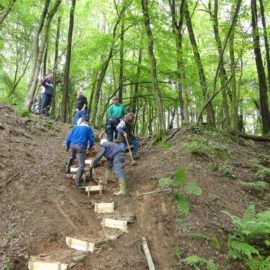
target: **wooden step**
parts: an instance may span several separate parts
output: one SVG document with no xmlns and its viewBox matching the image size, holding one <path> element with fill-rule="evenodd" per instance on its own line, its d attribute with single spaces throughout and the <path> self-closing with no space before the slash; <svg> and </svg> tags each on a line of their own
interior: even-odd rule
<svg viewBox="0 0 270 270">
<path fill-rule="evenodd" d="M 78 167 L 71 167 L 70 170 L 71 173 L 76 173 L 78 169 Z M 84 170 L 86 172 L 90 171 L 90 168 L 89 167 L 85 167 Z"/>
<path fill-rule="evenodd" d="M 47 262 L 36 260 L 30 260 L 28 264 L 28 269 L 31 270 L 64 270 L 68 269 L 68 264 L 65 264 L 57 262 Z"/>
<path fill-rule="evenodd" d="M 86 159 L 85 162 L 85 164 L 91 165 L 91 164 L 93 160 L 91 159 Z"/>
<path fill-rule="evenodd" d="M 83 251 L 93 252 L 95 248 L 95 243 L 87 240 L 83 240 L 75 238 L 67 237 L 66 238 L 66 244 L 69 245 L 67 246 L 76 250 Z"/>
<path fill-rule="evenodd" d="M 85 190 L 87 193 L 88 197 L 90 196 L 90 192 L 99 192 L 99 194 L 102 194 L 103 186 L 101 185 L 96 185 L 94 186 L 87 186 L 86 185 Z"/>
<path fill-rule="evenodd" d="M 112 203 L 95 203 L 95 207 L 94 209 L 95 213 L 113 213 L 114 211 L 114 202 L 110 202 Z"/>
<path fill-rule="evenodd" d="M 117 229 L 122 230 L 122 231 L 127 232 L 127 220 L 119 220 L 108 218 L 103 218 L 101 224 L 104 227 Z"/>
</svg>

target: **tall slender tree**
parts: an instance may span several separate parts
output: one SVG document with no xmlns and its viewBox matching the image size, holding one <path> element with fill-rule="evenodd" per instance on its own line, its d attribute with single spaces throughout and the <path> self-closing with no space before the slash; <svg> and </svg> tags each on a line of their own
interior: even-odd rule
<svg viewBox="0 0 270 270">
<path fill-rule="evenodd" d="M 72 5 L 70 11 L 69 28 L 67 41 L 67 45 L 66 60 L 64 68 L 64 73 L 63 88 L 62 95 L 61 114 L 61 121 L 66 122 L 67 120 L 67 110 L 68 98 L 69 78 L 71 60 L 72 42 L 73 33 L 74 21 L 74 16 L 76 4 L 76 0 L 72 0 Z"/>
<path fill-rule="evenodd" d="M 149 60 L 151 71 L 152 83 L 152 87 L 155 98 L 156 107 L 158 120 L 158 124 L 157 131 L 158 131 L 157 136 L 158 139 L 162 138 L 163 136 L 166 132 L 164 114 L 162 104 L 161 93 L 159 88 L 157 76 L 156 59 L 154 53 L 154 44 L 152 31 L 150 25 L 150 18 L 149 13 L 148 0 L 141 0 L 142 9 L 144 20 L 145 28 L 148 40 L 148 52 Z"/>
<path fill-rule="evenodd" d="M 264 67 L 262 57 L 260 45 L 260 39 L 258 27 L 258 22 L 257 5 L 256 0 L 251 0 L 251 17 L 252 23 L 253 45 L 255 57 L 255 60 L 257 69 L 259 85 L 260 110 L 262 122 L 262 131 L 264 135 L 265 135 L 269 134 L 270 130 L 270 116 L 268 100 L 267 85 Z"/>
</svg>

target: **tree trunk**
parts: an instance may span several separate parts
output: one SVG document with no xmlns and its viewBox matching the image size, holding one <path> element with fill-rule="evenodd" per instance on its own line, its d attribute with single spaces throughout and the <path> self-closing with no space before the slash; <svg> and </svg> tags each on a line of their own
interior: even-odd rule
<svg viewBox="0 0 270 270">
<path fill-rule="evenodd" d="M 56 110 L 55 110 L 57 98 L 56 93 L 58 92 L 56 91 L 57 85 L 57 76 L 58 62 L 59 48 L 59 44 L 61 25 L 61 16 L 59 16 L 58 19 L 57 25 L 57 29 L 55 43 L 54 63 L 53 71 L 54 85 L 54 95 L 52 99 L 52 103 L 51 116 L 55 118 L 55 114 Z"/>
<path fill-rule="evenodd" d="M 34 59 L 34 63 L 31 75 L 32 74 L 28 89 L 28 93 L 26 98 L 25 100 L 25 104 L 28 110 L 30 111 L 33 99 L 35 94 L 38 81 L 38 76 L 40 72 L 41 64 L 43 57 L 46 44 L 48 37 L 49 30 L 51 22 L 51 21 L 53 17 L 57 11 L 59 6 L 60 5 L 62 0 L 57 0 L 54 5 L 52 9 L 51 9 L 46 18 L 47 11 L 48 7 L 46 8 L 47 1 L 49 5 L 50 0 L 47 0 L 44 9 L 41 22 L 36 40 L 36 53 Z M 46 16 L 44 27 L 43 34 L 40 40 L 39 39 L 40 34 L 43 27 L 43 15 L 45 19 Z M 40 41 L 40 46 L 39 44 Z"/>
<path fill-rule="evenodd" d="M 230 123 L 229 107 L 228 102 L 227 96 L 229 91 L 228 92 L 227 86 L 224 85 L 228 85 L 227 83 L 228 79 L 226 73 L 226 71 L 224 65 L 224 60 L 222 52 L 222 47 L 218 24 L 218 0 L 214 0 L 214 6 L 213 23 L 214 33 L 217 46 L 219 55 L 220 63 L 219 67 L 220 69 L 220 73 L 219 71 L 220 76 L 222 91 L 223 101 L 224 125 L 227 129 L 229 127 Z"/>
<path fill-rule="evenodd" d="M 62 95 L 61 117 L 61 122 L 66 122 L 67 120 L 67 110 L 68 98 L 69 78 L 71 59 L 72 39 L 73 33 L 74 21 L 74 17 L 76 2 L 76 0 L 72 0 L 72 6 L 70 12 L 69 28 L 68 35 L 67 45 L 66 60 L 64 70 L 63 90 Z"/>
<path fill-rule="evenodd" d="M 2 24 L 5 19 L 8 15 L 16 1 L 17 0 L 11 0 L 8 6 L 7 7 L 0 16 L 0 28 Z"/>
<path fill-rule="evenodd" d="M 93 73 L 93 79 L 90 96 L 89 99 L 88 110 L 89 118 L 90 118 L 92 111 L 93 104 L 94 98 L 94 94 L 96 86 L 97 80 L 98 71 L 97 73 L 96 69 Z"/>
<path fill-rule="evenodd" d="M 181 1 L 181 6 L 177 9 L 176 7 L 175 0 L 169 0 L 169 3 L 171 12 L 172 22 L 172 26 L 173 34 L 175 35 L 175 39 L 177 58 L 177 77 L 178 81 L 177 84 L 179 95 L 179 101 L 181 120 L 182 123 L 188 123 L 189 121 L 188 108 L 188 97 L 185 80 L 185 73 L 183 56 L 182 47 L 182 42 L 183 36 L 182 32 L 184 15 L 184 0 Z M 177 22 L 176 16 L 177 10 L 179 10 L 178 14 L 177 14 L 180 19 Z"/>
<path fill-rule="evenodd" d="M 123 90 L 124 72 L 124 21 L 122 16 L 121 21 L 121 26 L 120 43 L 120 55 L 119 72 L 119 102 L 122 103 L 123 94 Z"/>
<path fill-rule="evenodd" d="M 270 117 L 268 101 L 267 86 L 265 73 L 262 58 L 260 46 L 260 40 L 258 28 L 258 24 L 257 9 L 256 0 L 251 0 L 251 7 L 253 38 L 253 42 L 255 58 L 258 76 L 259 85 L 260 107 L 262 122 L 262 131 L 264 135 L 265 135 L 269 134 L 270 128 Z"/>
<path fill-rule="evenodd" d="M 34 50 L 33 61 L 33 65 L 28 86 L 28 92 L 25 98 L 25 105 L 28 111 L 30 111 L 35 92 L 37 81 L 38 80 L 34 77 L 38 78 L 37 69 L 37 63 L 40 52 L 40 45 L 39 47 L 40 37 L 41 33 L 44 26 L 45 19 L 47 15 L 49 6 L 50 4 L 50 0 L 46 0 L 42 13 L 39 25 L 37 29 L 37 30 L 34 42 Z"/>
<path fill-rule="evenodd" d="M 193 30 L 192 24 L 188 8 L 188 4 L 185 0 L 185 17 L 189 35 L 190 40 L 193 50 L 193 52 L 199 75 L 199 79 L 204 99 L 206 102 L 209 98 L 209 94 L 208 92 L 206 79 L 198 48 Z M 208 124 L 213 125 L 215 124 L 214 112 L 213 107 L 211 102 L 209 102 L 206 108 L 207 114 L 207 120 Z"/>
<path fill-rule="evenodd" d="M 267 69 L 268 79 L 268 87 L 270 87 L 270 58 L 269 45 L 267 31 L 265 16 L 263 0 L 259 0 L 260 5 L 260 9 L 262 18 L 262 22 L 264 35 L 264 41 L 266 56 Z"/>
<path fill-rule="evenodd" d="M 156 107 L 158 119 L 158 123 L 157 132 L 158 130 L 157 138 L 160 139 L 164 136 L 166 132 L 165 127 L 165 122 L 163 110 L 162 106 L 162 102 L 160 90 L 158 84 L 157 75 L 156 64 L 156 60 L 154 55 L 154 51 L 153 38 L 152 31 L 150 26 L 150 22 L 148 4 L 148 0 L 141 0 L 143 16 L 144 18 L 145 29 L 147 34 L 148 42 L 148 52 L 151 71 L 152 83 L 152 87 L 155 98 L 156 103 Z"/>
<path fill-rule="evenodd" d="M 136 113 L 137 109 L 138 98 L 139 82 L 141 75 L 141 70 L 142 54 L 142 48 L 140 48 L 139 51 L 138 62 L 137 67 L 136 78 L 136 82 L 134 86 L 134 94 L 132 98 L 131 112 Z"/>
</svg>

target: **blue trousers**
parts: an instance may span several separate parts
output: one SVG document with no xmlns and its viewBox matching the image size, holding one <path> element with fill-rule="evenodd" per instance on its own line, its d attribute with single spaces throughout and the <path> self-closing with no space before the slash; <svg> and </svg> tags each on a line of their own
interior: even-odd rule
<svg viewBox="0 0 270 270">
<path fill-rule="evenodd" d="M 85 165 L 85 159 L 86 149 L 80 145 L 78 144 L 71 144 L 70 149 L 71 147 L 72 153 L 72 158 L 74 159 L 76 158 L 78 162 L 79 167 L 77 171 L 76 178 L 76 186 L 80 186 L 82 182 L 82 177 Z"/>
<path fill-rule="evenodd" d="M 108 162 L 108 164 L 107 168 L 111 170 L 114 166 L 116 177 L 119 179 L 123 179 L 124 177 L 123 171 L 123 167 L 122 163 L 123 163 L 125 159 L 125 155 L 122 151 L 121 153 L 118 153 L 113 159 Z"/>
<path fill-rule="evenodd" d="M 130 139 L 130 146 L 131 144 L 133 146 L 132 151 L 132 155 L 135 156 L 136 156 L 139 148 L 139 141 L 136 139 Z M 126 143 L 122 142 L 118 143 L 121 149 L 121 150 L 125 151 L 126 147 Z"/>
<path fill-rule="evenodd" d="M 106 122 L 106 126 L 105 131 L 107 135 L 109 141 L 113 141 L 113 139 L 117 137 L 117 132 L 116 128 L 117 126 L 120 122 L 121 121 L 117 118 L 113 117 L 109 117 Z"/>
</svg>

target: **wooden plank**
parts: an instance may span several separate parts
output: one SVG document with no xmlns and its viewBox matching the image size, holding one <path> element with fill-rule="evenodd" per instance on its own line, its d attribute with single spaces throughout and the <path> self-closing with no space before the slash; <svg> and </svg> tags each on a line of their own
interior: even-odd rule
<svg viewBox="0 0 270 270">
<path fill-rule="evenodd" d="M 113 228 L 121 230 L 127 232 L 127 221 L 125 220 L 119 220 L 107 218 L 103 218 L 102 221 L 102 226 L 110 228 Z"/>
<path fill-rule="evenodd" d="M 145 237 L 142 237 L 142 243 L 144 251 L 147 261 L 149 269 L 150 270 L 155 270 L 155 268 L 151 255 L 147 242 Z"/>
<path fill-rule="evenodd" d="M 28 264 L 28 269 L 31 270 L 64 270 L 68 269 L 68 264 L 64 264 L 57 262 L 50 262 L 38 261 L 30 260 Z"/>
<path fill-rule="evenodd" d="M 86 159 L 85 162 L 85 164 L 91 165 L 93 161 L 92 159 Z"/>
<path fill-rule="evenodd" d="M 70 170 L 71 173 L 76 173 L 78 169 L 77 167 L 71 167 Z M 86 172 L 90 171 L 90 168 L 86 167 L 84 169 L 85 173 Z"/>
<path fill-rule="evenodd" d="M 84 240 L 76 239 L 77 238 L 66 237 L 66 243 L 68 246 L 68 247 L 81 251 L 88 251 L 93 252 L 95 247 L 95 243 Z"/>
<path fill-rule="evenodd" d="M 112 203 L 95 203 L 95 206 L 94 211 L 97 213 L 113 213 L 114 211 L 114 202 L 110 202 Z"/>
<path fill-rule="evenodd" d="M 103 186 L 101 185 L 97 185 L 93 186 L 87 186 L 85 187 L 85 191 L 86 191 L 88 196 L 90 196 L 90 192 L 97 192 L 97 191 L 101 194 L 102 194 Z"/>
</svg>

